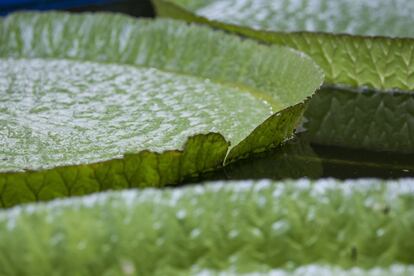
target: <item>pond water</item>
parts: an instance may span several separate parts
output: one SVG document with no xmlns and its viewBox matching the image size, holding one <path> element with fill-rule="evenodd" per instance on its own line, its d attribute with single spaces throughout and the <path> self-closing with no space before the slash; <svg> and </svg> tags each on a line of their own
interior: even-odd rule
<svg viewBox="0 0 414 276">
<path fill-rule="evenodd" d="M 11 12 L 19 10 L 57 10 L 57 9 L 77 12 L 92 11 L 90 12 L 99 11 L 106 11 L 124 13 L 134 16 L 154 17 L 154 11 L 149 0 L 138 0 L 140 1 L 132 0 L 79 0 L 75 1 L 59 0 L 51 0 L 47 1 L 35 0 L 4 0 L 0 2 L 0 16 L 6 15 Z"/>
<path fill-rule="evenodd" d="M 340 179 L 373 178 L 392 179 L 410 177 L 414 177 L 414 154 L 408 154 L 385 152 L 379 152 L 333 146 L 329 146 L 313 144 L 309 142 L 306 133 L 301 133 L 285 144 L 272 150 L 262 153 L 254 155 L 247 159 L 237 161 L 217 171 L 205 174 L 197 178 L 188 179 L 185 183 L 190 183 L 201 180 L 238 179 L 256 179 L 267 178 L 277 180 L 289 178 L 295 179 L 306 177 L 314 179 L 328 177 Z"/>
</svg>

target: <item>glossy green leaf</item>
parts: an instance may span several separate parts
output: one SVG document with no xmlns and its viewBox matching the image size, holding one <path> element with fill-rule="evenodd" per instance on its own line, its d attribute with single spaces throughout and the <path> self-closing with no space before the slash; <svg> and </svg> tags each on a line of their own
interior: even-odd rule
<svg viewBox="0 0 414 276">
<path fill-rule="evenodd" d="M 367 89 L 385 92 L 392 92 L 412 94 L 414 90 L 414 30 L 412 26 L 414 19 L 414 2 L 407 0 L 366 0 L 358 1 L 340 0 L 336 1 L 320 0 L 275 0 L 249 0 L 245 1 L 233 0 L 220 1 L 214 0 L 203 1 L 173 0 L 153 0 L 159 15 L 208 24 L 212 26 L 270 43 L 288 46 L 308 54 L 323 68 L 326 76 L 324 83 L 330 86 L 350 87 L 359 91 Z M 411 96 L 401 96 L 393 97 L 379 94 L 367 101 L 367 95 L 350 92 L 347 96 L 322 93 L 314 97 L 310 112 L 304 115 L 310 120 L 312 142 L 333 145 L 341 145 L 349 147 L 401 152 L 414 152 L 411 123 L 414 110 L 409 104 L 404 104 L 403 110 L 407 112 L 403 116 L 399 100 Z M 378 113 L 388 112 L 386 121 L 381 113 L 376 117 L 382 103 L 387 109 Z M 328 105 L 318 106 L 329 102 L 333 99 L 337 102 L 336 109 Z M 401 124 L 402 117 L 410 119 Z M 359 134 L 350 136 L 351 131 Z M 326 113 L 320 116 L 322 109 Z M 328 123 L 334 121 L 341 124 Z M 315 126 L 322 127 L 315 130 Z M 322 120 L 327 117 L 331 119 Z"/>
<path fill-rule="evenodd" d="M 179 183 L 185 178 L 213 169 L 257 151 L 276 146 L 291 136 L 302 115 L 306 100 L 322 83 L 322 73 L 312 60 L 289 49 L 281 47 L 270 48 L 210 29 L 169 20 L 138 20 L 121 15 L 99 14 L 72 15 L 67 13 L 22 13 L 8 16 L 1 22 L 0 59 L 0 134 L 2 147 L 0 154 L 0 201 L 2 206 L 10 206 L 18 203 L 120 188 L 143 186 L 160 186 Z"/>
<path fill-rule="evenodd" d="M 297 275 L 320 275 L 325 271 L 340 275 L 408 275 L 413 272 L 414 228 L 414 182 L 410 180 L 391 181 L 367 180 L 338 182 L 334 180 L 321 180 L 314 182 L 306 180 L 277 182 L 263 181 L 224 182 L 212 183 L 179 189 L 149 189 L 102 193 L 89 196 L 28 205 L 0 211 L 0 274 L 5 275 L 104 275 L 191 275 L 210 271 L 213 276 L 216 272 L 247 273 L 293 272 Z"/>
</svg>

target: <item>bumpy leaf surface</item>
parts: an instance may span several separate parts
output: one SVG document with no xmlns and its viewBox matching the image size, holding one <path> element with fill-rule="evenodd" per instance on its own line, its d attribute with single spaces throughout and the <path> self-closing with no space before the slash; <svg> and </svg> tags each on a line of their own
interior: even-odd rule
<svg viewBox="0 0 414 276">
<path fill-rule="evenodd" d="M 1 22 L 0 45 L 0 127 L 0 201 L 3 207 L 34 200 L 44 200 L 67 195 L 78 195 L 108 189 L 143 186 L 159 186 L 178 183 L 187 177 L 216 168 L 250 153 L 274 146 L 289 138 L 302 115 L 306 98 L 312 95 L 322 82 L 322 73 L 312 60 L 286 48 L 280 47 L 269 48 L 206 28 L 169 20 L 137 20 L 121 15 L 99 14 L 72 15 L 65 13 L 22 13 L 9 16 Z"/>
<path fill-rule="evenodd" d="M 411 26 L 414 19 L 414 2 L 405 0 L 356 1 L 342 0 L 337 1 L 321 0 L 297 0 L 293 1 L 283 0 L 272 1 L 268 0 L 249 0 L 245 1 L 235 0 L 220 1 L 155 0 L 160 14 L 175 17 L 180 17 L 194 21 L 203 21 L 207 20 L 214 25 L 268 42 L 283 44 L 307 53 L 321 65 L 326 74 L 326 83 L 333 84 L 344 84 L 352 86 L 367 86 L 378 89 L 389 89 L 414 90 L 414 59 L 413 55 L 414 47 L 414 32 Z"/>
<path fill-rule="evenodd" d="M 32 60 L 0 60 L 0 77 L 5 85 L 0 93 L 1 97 L 0 107 L 3 111 L 0 118 L 5 123 L 1 129 L 6 139 L 2 141 L 2 150 L 9 154 L 0 163 L 1 170 L 46 169 L 57 166 L 97 162 L 115 158 L 122 158 L 124 152 L 138 152 L 144 150 L 159 152 L 177 149 L 182 149 L 187 138 L 196 134 L 212 132 L 221 133 L 225 139 L 236 145 L 274 112 L 270 104 L 252 95 L 233 88 L 219 85 L 199 79 L 163 72 L 153 69 L 144 69 L 127 66 L 60 60 Z"/>
<path fill-rule="evenodd" d="M 338 182 L 334 180 L 321 180 L 314 182 L 306 180 L 277 182 L 265 181 L 220 182 L 179 189 L 149 189 L 95 194 L 90 196 L 22 206 L 0 211 L 0 274 L 5 275 L 190 275 L 210 271 L 212 276 L 221 271 L 227 271 L 232 275 L 239 273 L 249 273 L 292 272 L 296 275 L 388 275 L 409 275 L 413 272 L 414 228 L 414 182 L 410 180 L 391 181 L 367 180 Z"/>
</svg>

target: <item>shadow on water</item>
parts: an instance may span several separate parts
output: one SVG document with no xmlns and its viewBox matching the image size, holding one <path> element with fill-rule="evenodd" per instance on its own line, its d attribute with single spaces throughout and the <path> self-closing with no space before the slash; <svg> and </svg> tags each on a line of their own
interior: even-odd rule
<svg viewBox="0 0 414 276">
<path fill-rule="evenodd" d="M 257 154 L 247 159 L 237 161 L 217 171 L 205 174 L 199 177 L 187 180 L 185 184 L 199 181 L 222 180 L 258 179 L 265 178 L 277 180 L 289 178 L 294 179 L 306 177 L 313 179 L 328 177 L 340 179 L 373 178 L 391 179 L 409 177 L 414 177 L 414 154 L 404 154 L 385 152 L 377 152 L 365 150 L 344 148 L 336 146 L 329 146 L 317 145 L 309 143 L 306 132 L 298 135 L 293 139 L 281 146 L 268 152 Z"/>
</svg>

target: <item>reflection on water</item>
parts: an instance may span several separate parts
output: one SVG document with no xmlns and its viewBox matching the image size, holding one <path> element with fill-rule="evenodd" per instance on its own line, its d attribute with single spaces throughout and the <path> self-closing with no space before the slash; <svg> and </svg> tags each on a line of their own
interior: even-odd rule
<svg viewBox="0 0 414 276">
<path fill-rule="evenodd" d="M 205 174 L 200 177 L 186 180 L 186 183 L 203 180 L 236 179 L 254 179 L 267 178 L 277 180 L 289 178 L 298 179 L 296 178 L 308 177 L 314 179 L 326 177 L 332 177 L 340 179 L 367 178 L 375 178 L 390 179 L 408 177 L 414 177 L 414 154 L 400 154 L 385 152 L 375 152 L 364 150 L 356 150 L 332 146 L 322 146 L 309 143 L 306 133 L 302 133 L 284 145 L 271 151 L 255 155 L 247 159 L 237 161 L 215 172 Z"/>
<path fill-rule="evenodd" d="M 414 153 L 414 93 L 410 92 L 396 91 L 391 91 L 383 92 L 367 89 L 355 89 L 335 88 L 323 87 L 312 99 L 305 114 L 306 119 L 304 126 L 308 131 L 309 140 L 314 143 L 326 145 L 335 145 L 348 148 L 353 148 L 364 149 L 374 151 L 385 151 L 407 153 Z"/>
</svg>

